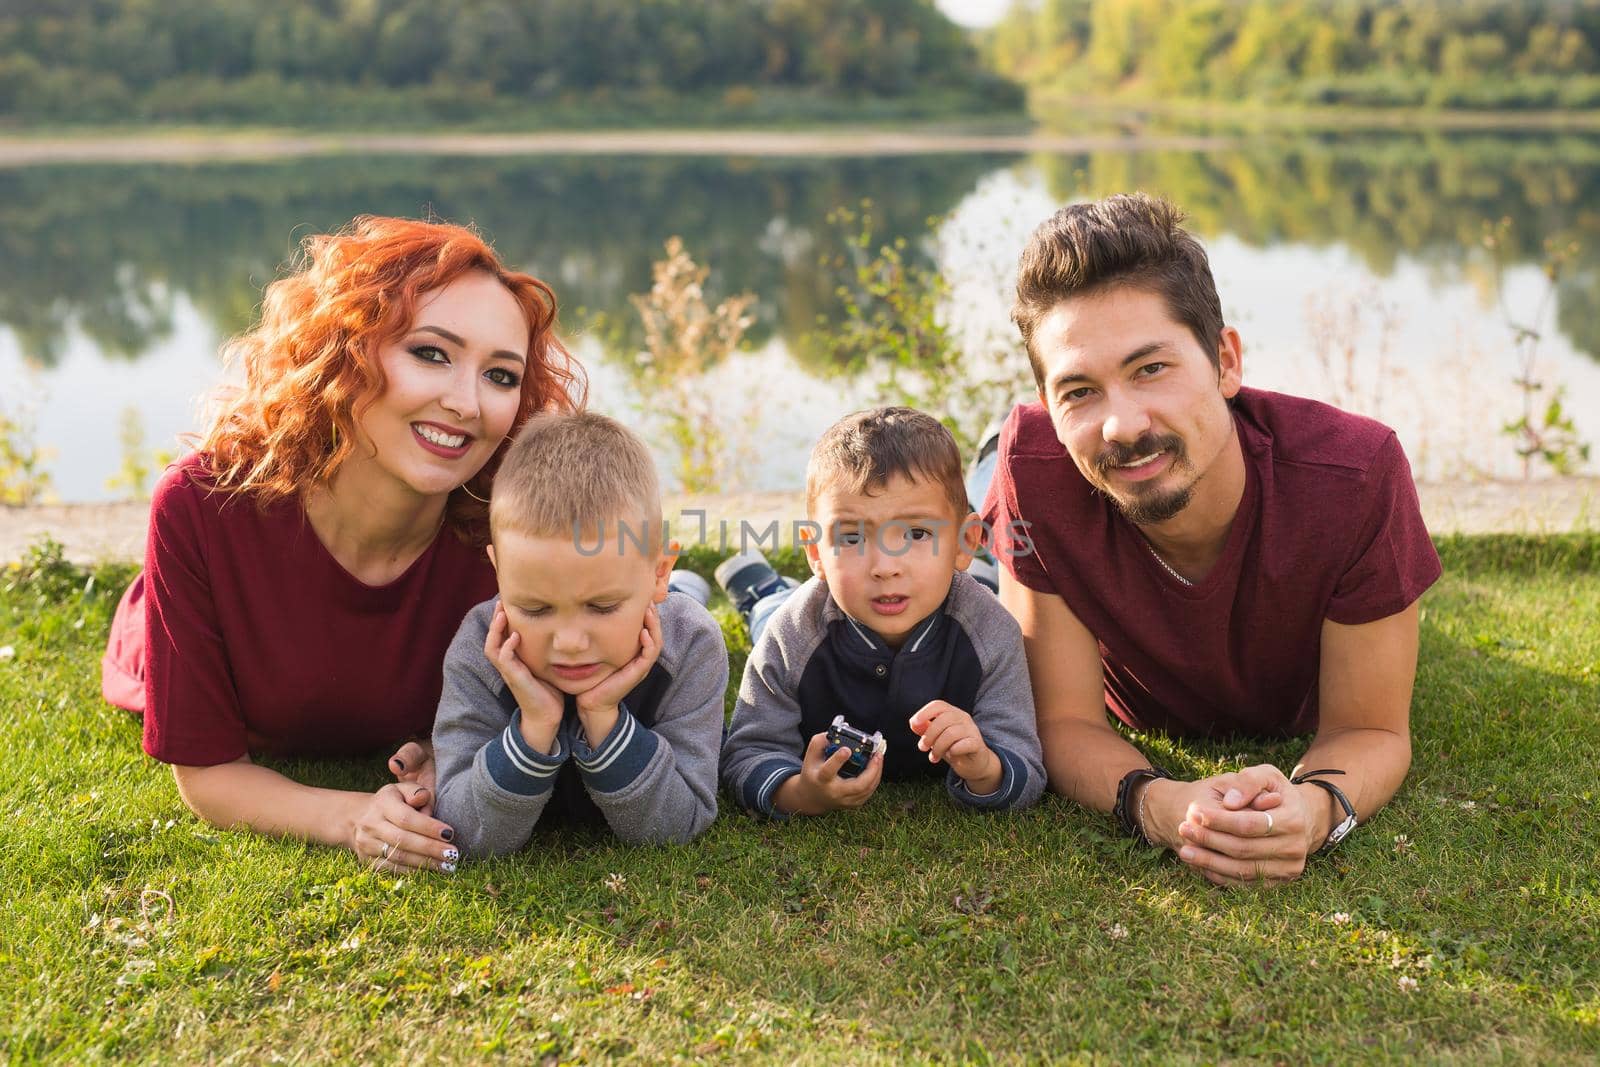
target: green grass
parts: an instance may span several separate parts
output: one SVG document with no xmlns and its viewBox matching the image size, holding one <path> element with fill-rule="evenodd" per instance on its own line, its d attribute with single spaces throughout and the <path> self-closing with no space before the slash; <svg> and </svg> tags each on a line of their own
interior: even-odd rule
<svg viewBox="0 0 1600 1067">
<path fill-rule="evenodd" d="M 541 834 L 523 856 L 465 866 L 459 875 L 399 880 L 363 871 L 346 853 L 203 827 L 182 806 L 168 772 L 140 754 L 137 724 L 99 701 L 96 661 L 126 567 L 85 572 L 42 555 L 0 574 L 0 666 L 6 831 L 0 841 L 1 1054 L 11 1060 L 609 1060 L 726 1059 L 739 1062 L 957 1060 L 1557 1062 L 1600 1055 L 1600 785 L 1600 537 L 1551 539 L 1479 538 L 1443 542 L 1447 576 L 1425 599 L 1412 774 L 1394 803 L 1294 886 L 1269 894 L 1221 892 L 1115 835 L 1109 819 L 1055 798 L 1022 815 L 978 818 L 955 811 L 935 788 L 886 787 L 863 813 L 775 826 L 728 812 L 693 846 L 629 850 L 597 836 Z M 1201 773 L 1266 759 L 1288 766 L 1304 745 L 1233 741 L 1204 745 L 1151 742 L 1172 764 Z M 325 784 L 375 786 L 384 778 L 378 761 L 295 765 L 288 771 Z"/>
</svg>

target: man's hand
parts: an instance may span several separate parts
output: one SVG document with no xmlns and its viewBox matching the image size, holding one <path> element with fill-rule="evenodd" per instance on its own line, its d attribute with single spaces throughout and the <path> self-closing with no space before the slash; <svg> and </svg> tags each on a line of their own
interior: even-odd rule
<svg viewBox="0 0 1600 1067">
<path fill-rule="evenodd" d="M 1181 860 L 1216 885 L 1270 887 L 1293 881 L 1303 873 L 1307 857 L 1327 838 L 1326 806 L 1295 785 L 1275 766 L 1263 765 L 1190 783 L 1152 783 L 1146 787 L 1147 837 L 1174 849 Z"/>
<path fill-rule="evenodd" d="M 520 731 L 525 742 L 537 752 L 549 754 L 554 747 L 564 710 L 564 695 L 552 686 L 535 677 L 517 654 L 521 636 L 510 630 L 508 619 L 502 605 L 497 600 L 492 621 L 485 639 L 484 652 L 508 686 L 521 712 Z"/>
<path fill-rule="evenodd" d="M 800 774 L 791 776 L 778 787 L 773 799 L 776 808 L 788 815 L 819 815 L 843 808 L 860 808 L 873 794 L 882 779 L 883 755 L 873 755 L 865 771 L 853 778 L 840 777 L 838 772 L 850 757 L 851 750 L 843 746 L 824 759 L 823 752 L 828 742 L 826 731 L 812 736 L 805 753 Z"/>
<path fill-rule="evenodd" d="M 987 746 L 977 725 L 969 713 L 942 700 L 935 700 L 926 704 L 909 719 L 910 730 L 919 736 L 918 749 L 928 753 L 929 762 L 945 762 L 965 783 L 969 791 L 976 795 L 993 794 L 1001 785 L 1004 769 L 997 755 Z"/>
<path fill-rule="evenodd" d="M 640 650 L 628 663 L 577 697 L 577 711 L 587 742 L 591 748 L 598 748 L 616 725 L 621 701 L 644 680 L 660 655 L 662 643 L 659 615 L 656 605 L 652 603 L 647 607 L 640 635 Z"/>
</svg>

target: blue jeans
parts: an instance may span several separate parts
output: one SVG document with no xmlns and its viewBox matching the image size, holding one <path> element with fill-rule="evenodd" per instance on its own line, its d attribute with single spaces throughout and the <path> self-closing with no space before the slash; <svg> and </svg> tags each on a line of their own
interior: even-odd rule
<svg viewBox="0 0 1600 1067">
<path fill-rule="evenodd" d="M 748 620 L 752 646 L 757 642 L 769 619 L 795 591 L 799 586 L 791 586 L 768 595 L 756 602 L 749 613 Z"/>
</svg>

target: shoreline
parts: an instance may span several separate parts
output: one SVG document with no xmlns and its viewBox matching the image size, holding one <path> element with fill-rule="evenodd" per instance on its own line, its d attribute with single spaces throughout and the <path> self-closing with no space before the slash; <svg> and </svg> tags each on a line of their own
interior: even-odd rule
<svg viewBox="0 0 1600 1067">
<path fill-rule="evenodd" d="M 1235 138 L 1192 134 L 1123 133 L 1071 134 L 1045 131 L 981 133 L 875 129 L 868 127 L 842 127 L 831 130 L 796 131 L 695 129 L 566 131 L 506 133 L 387 134 L 188 128 L 178 131 L 74 136 L 70 134 L 0 134 L 0 169 L 59 164 L 128 163 L 199 164 L 348 155 L 431 155 L 481 157 L 543 155 L 720 155 L 762 157 L 846 157 L 966 154 L 1068 153 L 1113 150 L 1208 150 L 1230 143 Z"/>
<path fill-rule="evenodd" d="M 1550 534 L 1600 531 L 1600 480 L 1599 476 L 1552 478 L 1529 481 L 1419 483 L 1417 487 L 1425 520 L 1432 534 Z M 16 508 L 0 507 L 0 565 L 21 559 L 28 547 L 47 534 L 63 544 L 66 557 L 76 562 L 125 561 L 142 562 L 149 508 L 148 501 L 116 503 L 48 504 Z M 785 492 L 750 492 L 692 496 L 668 493 L 662 504 L 673 534 L 687 546 L 700 534 L 703 513 L 708 543 L 716 544 L 723 539 L 721 523 L 726 522 L 728 548 L 737 546 L 741 522 L 749 524 L 754 547 L 768 546 L 760 538 L 775 522 L 785 544 L 793 523 L 805 516 L 802 490 Z"/>
</svg>

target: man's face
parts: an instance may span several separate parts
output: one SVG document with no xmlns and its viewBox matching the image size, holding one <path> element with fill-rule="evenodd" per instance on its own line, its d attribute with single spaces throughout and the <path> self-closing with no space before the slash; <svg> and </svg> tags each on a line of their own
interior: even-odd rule
<svg viewBox="0 0 1600 1067">
<path fill-rule="evenodd" d="M 1227 327 L 1218 340 L 1219 367 L 1186 326 L 1173 318 L 1159 293 L 1121 285 L 1061 302 L 1040 321 L 1032 339 L 1045 384 L 1038 395 L 1049 411 L 1059 439 L 1084 477 L 1113 501 L 1132 522 L 1153 526 L 1174 518 L 1207 489 L 1206 476 L 1234 444 L 1234 425 L 1226 402 L 1241 388 L 1241 351 L 1237 332 Z"/>
</svg>

